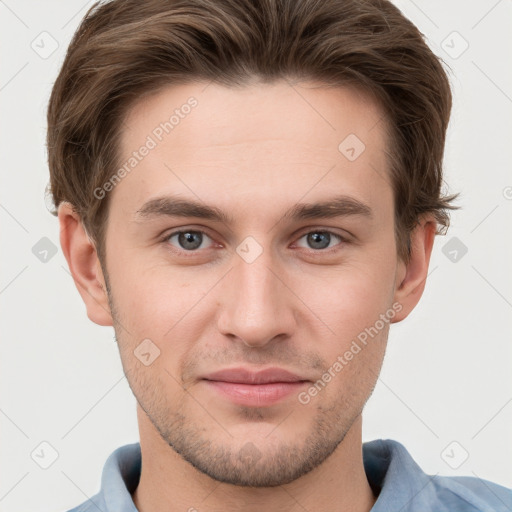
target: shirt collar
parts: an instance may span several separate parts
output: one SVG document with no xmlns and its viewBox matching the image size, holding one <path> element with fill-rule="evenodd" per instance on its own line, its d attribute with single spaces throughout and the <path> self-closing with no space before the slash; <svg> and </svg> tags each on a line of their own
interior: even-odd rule
<svg viewBox="0 0 512 512">
<path fill-rule="evenodd" d="M 108 512 L 120 511 L 125 512 L 138 512 L 133 502 L 131 494 L 134 492 L 139 482 L 141 470 L 141 452 L 140 443 L 135 443 L 122 446 L 114 451 L 108 458 L 103 469 L 101 486 Z"/>
<path fill-rule="evenodd" d="M 417 510 L 422 503 L 427 504 L 435 501 L 435 488 L 431 483 L 435 476 L 429 476 L 422 471 L 402 444 L 396 441 L 380 439 L 364 443 L 362 447 L 364 467 L 368 481 L 374 493 L 378 497 L 371 512 L 383 512 L 391 509 L 403 512 Z M 108 458 L 103 469 L 102 480 L 102 492 L 108 511 L 137 512 L 131 496 L 138 484 L 141 470 L 141 454 L 140 443 L 133 443 L 117 448 Z"/>
<path fill-rule="evenodd" d="M 368 481 L 373 491 L 379 496 L 370 512 L 382 512 L 390 510 L 389 506 L 394 510 L 402 512 L 416 511 L 421 509 L 421 505 L 428 505 L 436 502 L 436 494 L 435 487 L 432 482 L 436 476 L 426 475 L 413 459 L 405 447 L 399 442 L 388 439 L 384 440 L 380 439 L 363 443 L 363 463 Z"/>
</svg>

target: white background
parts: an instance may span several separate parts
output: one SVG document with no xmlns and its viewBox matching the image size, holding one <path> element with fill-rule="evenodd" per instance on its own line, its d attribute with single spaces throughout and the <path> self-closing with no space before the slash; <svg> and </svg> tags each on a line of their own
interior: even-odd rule
<svg viewBox="0 0 512 512">
<path fill-rule="evenodd" d="M 402 442 L 428 474 L 477 476 L 512 488 L 512 430 L 511 341 L 512 293 L 510 220 L 512 211 L 512 66 L 512 4 L 506 0 L 450 1 L 402 0 L 396 3 L 426 36 L 431 48 L 451 66 L 454 103 L 445 156 L 447 192 L 461 192 L 461 210 L 452 214 L 452 225 L 447 235 L 436 239 L 425 293 L 417 308 L 404 323 L 392 327 L 382 374 L 364 413 L 363 441 L 386 437 Z M 89 321 L 59 246 L 58 221 L 46 209 L 44 192 L 48 179 L 45 142 L 47 100 L 72 35 L 91 2 L 21 1 L 7 0 L 0 2 L 2 68 L 0 75 L 1 155 L 0 220 L 2 228 L 0 291 L 0 309 L 2 329 L 0 423 L 2 435 L 1 451 L 0 510 L 66 511 L 99 491 L 101 472 L 106 458 L 115 448 L 138 440 L 134 398 L 123 375 L 112 328 L 100 327 Z M 41 469 L 30 456 L 43 440 L 53 445 L 59 457 L 48 469 Z M 58 42 L 57 50 L 43 59 L 30 46 L 45 30 Z M 43 264 L 31 250 L 45 236 L 58 248 L 56 255 Z M 467 253 L 454 263 L 441 250 L 454 236 L 467 247 Z M 470 455 L 458 469 L 452 469 L 441 453 L 454 441 L 448 450 L 452 461 Z M 458 57 L 466 40 L 469 47 Z"/>
</svg>

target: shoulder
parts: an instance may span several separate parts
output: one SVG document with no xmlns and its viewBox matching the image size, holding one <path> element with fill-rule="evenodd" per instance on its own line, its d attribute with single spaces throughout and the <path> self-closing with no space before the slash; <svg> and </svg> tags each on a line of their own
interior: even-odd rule
<svg viewBox="0 0 512 512">
<path fill-rule="evenodd" d="M 119 447 L 112 452 L 107 459 L 104 465 L 101 480 L 101 487 L 99 492 L 79 505 L 66 512 L 137 512 L 132 500 L 131 493 L 134 491 L 138 484 L 141 468 L 141 458 L 140 443 L 137 442 Z"/>
<path fill-rule="evenodd" d="M 91 512 L 106 511 L 107 509 L 103 494 L 104 493 L 100 492 L 99 493 L 90 498 L 74 508 L 67 511 L 68 512 Z"/>
<path fill-rule="evenodd" d="M 512 490 L 493 482 L 476 477 L 464 476 L 436 476 L 431 479 L 439 501 L 446 506 L 446 510 L 455 511 L 474 512 L 510 512 L 512 509 Z"/>
<path fill-rule="evenodd" d="M 363 444 L 363 460 L 368 481 L 378 498 L 372 512 L 378 512 L 395 508 L 399 509 L 403 512 L 427 511 L 444 512 L 512 512 L 512 490 L 479 477 L 428 475 L 421 469 L 404 446 L 399 442 L 388 439 L 379 439 Z"/>
</svg>

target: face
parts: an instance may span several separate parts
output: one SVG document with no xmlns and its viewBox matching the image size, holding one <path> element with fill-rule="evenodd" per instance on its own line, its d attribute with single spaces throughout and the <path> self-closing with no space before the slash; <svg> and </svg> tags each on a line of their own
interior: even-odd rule
<svg viewBox="0 0 512 512">
<path fill-rule="evenodd" d="M 136 103 L 126 118 L 120 144 L 123 163 L 138 152 L 137 163 L 111 191 L 104 272 L 122 363 L 130 385 L 147 418 L 169 446 L 199 470 L 217 480 L 239 485 L 275 486 L 287 483 L 310 471 L 331 455 L 357 420 L 374 387 L 384 355 L 389 325 L 401 306 L 395 302 L 400 268 L 395 244 L 393 196 L 386 161 L 386 131 L 381 112 L 372 101 L 351 89 L 279 82 L 236 89 L 203 84 L 173 86 Z M 242 367 L 252 372 L 271 367 L 287 369 L 303 381 L 294 384 L 261 386 L 216 384 L 204 378 L 220 370 Z M 164 124 L 178 108 L 171 128 Z M 195 202 L 202 208 L 186 208 L 186 202 Z"/>
</svg>

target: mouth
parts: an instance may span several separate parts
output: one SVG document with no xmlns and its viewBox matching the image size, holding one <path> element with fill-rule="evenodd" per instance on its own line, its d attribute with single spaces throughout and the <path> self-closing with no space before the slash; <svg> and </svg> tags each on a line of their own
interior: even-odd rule
<svg viewBox="0 0 512 512">
<path fill-rule="evenodd" d="M 236 404 L 241 405 L 259 407 L 270 406 L 297 392 L 311 381 L 285 369 L 277 368 L 270 368 L 256 373 L 244 368 L 234 368 L 215 372 L 203 377 L 203 382 L 216 394 Z"/>
</svg>

